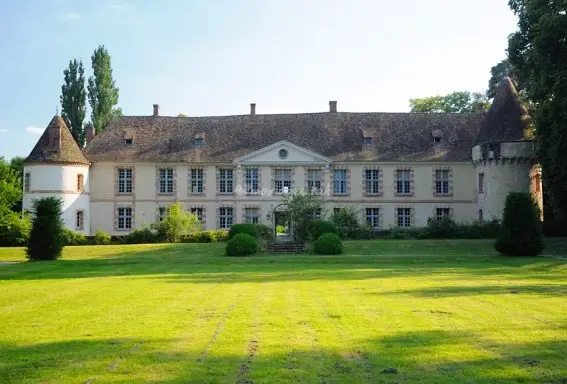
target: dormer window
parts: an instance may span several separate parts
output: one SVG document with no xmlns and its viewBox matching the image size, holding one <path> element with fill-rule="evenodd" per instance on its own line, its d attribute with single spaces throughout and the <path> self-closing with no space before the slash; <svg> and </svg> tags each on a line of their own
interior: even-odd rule
<svg viewBox="0 0 567 384">
<path fill-rule="evenodd" d="M 433 138 L 434 143 L 440 143 L 442 142 L 442 138 L 439 136 Z"/>
<path fill-rule="evenodd" d="M 125 140 L 124 138 L 124 143 L 127 145 L 132 145 L 133 143 L 133 139 L 131 138 L 126 138 Z"/>
<path fill-rule="evenodd" d="M 201 146 L 203 146 L 205 144 L 204 140 L 205 139 L 201 137 L 197 138 L 198 137 L 194 138 L 194 145 Z"/>
<path fill-rule="evenodd" d="M 364 145 L 369 145 L 373 144 L 373 138 L 371 137 L 364 137 Z"/>
<path fill-rule="evenodd" d="M 437 144 L 442 142 L 442 131 L 439 129 L 433 129 L 431 132 L 432 137 L 433 139 L 433 143 Z"/>
</svg>

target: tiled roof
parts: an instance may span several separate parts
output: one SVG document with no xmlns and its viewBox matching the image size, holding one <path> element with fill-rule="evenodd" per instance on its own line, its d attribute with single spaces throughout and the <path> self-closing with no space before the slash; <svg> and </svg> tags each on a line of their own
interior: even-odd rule
<svg viewBox="0 0 567 384">
<path fill-rule="evenodd" d="M 63 119 L 59 116 L 54 116 L 44 132 L 27 158 L 24 163 L 58 163 L 89 164 L 89 162 L 85 157 L 76 143 L 71 133 L 67 127 Z M 59 139 L 57 144 L 50 143 L 50 139 L 55 137 Z"/>
</svg>

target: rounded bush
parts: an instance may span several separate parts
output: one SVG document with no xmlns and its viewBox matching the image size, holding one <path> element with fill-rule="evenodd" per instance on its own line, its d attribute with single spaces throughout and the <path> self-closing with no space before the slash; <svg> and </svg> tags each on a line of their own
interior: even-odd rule
<svg viewBox="0 0 567 384">
<path fill-rule="evenodd" d="M 319 254 L 332 255 L 341 254 L 343 250 L 342 242 L 340 238 L 337 234 L 331 233 L 323 233 L 314 243 L 314 253 Z"/>
<path fill-rule="evenodd" d="M 506 197 L 502 223 L 494 246 L 499 253 L 510 256 L 537 256 L 543 249 L 543 234 L 539 208 L 533 200 L 529 193 L 517 192 L 512 192 Z"/>
<path fill-rule="evenodd" d="M 226 248 L 226 256 L 244 256 L 253 254 L 257 253 L 258 249 L 258 245 L 257 241 L 253 237 L 248 234 L 244 233 L 240 233 L 233 236 L 228 242 Z"/>
<path fill-rule="evenodd" d="M 106 233 L 104 230 L 98 229 L 100 230 L 97 230 L 94 236 L 94 240 L 93 240 L 95 245 L 107 245 L 111 244 L 112 239 L 110 234 Z"/>
<path fill-rule="evenodd" d="M 309 231 L 311 236 L 313 240 L 317 240 L 319 237 L 325 233 L 329 233 L 338 234 L 337 228 L 333 222 L 317 219 L 319 220 L 313 220 L 310 225 Z"/>
<path fill-rule="evenodd" d="M 254 238 L 254 239 L 258 239 L 260 236 L 260 231 L 257 225 L 255 224 L 248 224 L 244 223 L 242 224 L 233 224 L 229 232 L 228 237 L 229 240 L 233 238 L 236 235 L 242 233 L 247 234 Z"/>
</svg>

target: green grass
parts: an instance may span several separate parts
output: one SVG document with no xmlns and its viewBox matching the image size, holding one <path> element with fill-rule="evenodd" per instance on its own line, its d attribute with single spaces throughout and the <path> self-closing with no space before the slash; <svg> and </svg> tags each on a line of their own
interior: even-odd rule
<svg viewBox="0 0 567 384">
<path fill-rule="evenodd" d="M 262 256 L 231 259 L 223 256 L 223 244 L 205 244 L 66 247 L 62 261 L 0 265 L 0 383 L 379 383 L 567 383 L 567 260 L 549 257 L 529 258 L 508 258 L 495 255 L 491 241 L 384 241 L 345 243 L 345 256 Z M 0 249 L 0 261 L 25 261 L 23 249 Z M 567 255 L 565 243 L 555 242 L 544 251 L 549 255 Z M 385 368 L 397 368 L 398 374 L 381 373 Z"/>
</svg>

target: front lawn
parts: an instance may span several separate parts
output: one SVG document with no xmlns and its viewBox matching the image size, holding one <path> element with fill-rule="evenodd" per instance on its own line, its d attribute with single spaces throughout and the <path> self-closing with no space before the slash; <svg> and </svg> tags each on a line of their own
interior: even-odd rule
<svg viewBox="0 0 567 384">
<path fill-rule="evenodd" d="M 495 255 L 491 241 L 369 241 L 345 243 L 345 256 L 260 256 L 236 258 L 223 257 L 224 244 L 203 244 L 66 247 L 61 261 L 8 264 L 4 261 L 24 261 L 23 249 L 0 249 L 0 383 L 341 383 L 567 383 L 567 260 L 552 257 L 508 258 Z M 543 252 L 549 255 L 567 255 L 565 244 L 557 242 Z"/>
</svg>

